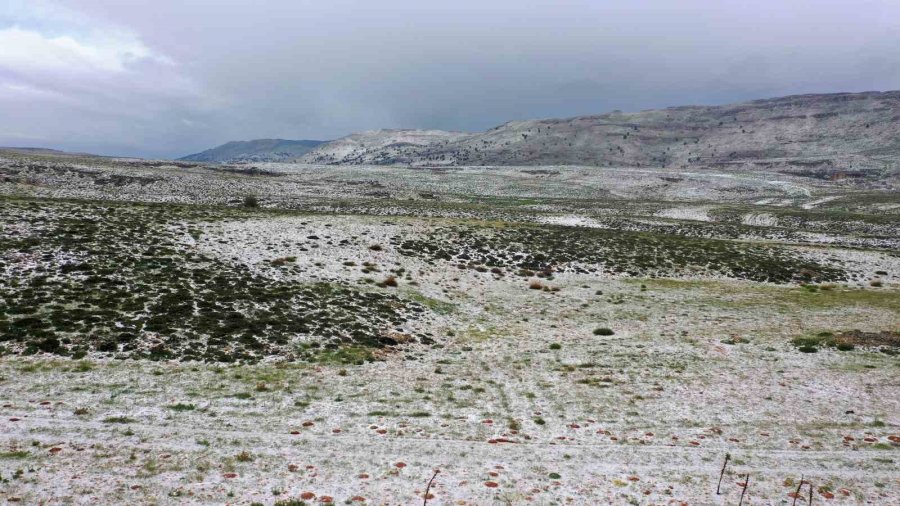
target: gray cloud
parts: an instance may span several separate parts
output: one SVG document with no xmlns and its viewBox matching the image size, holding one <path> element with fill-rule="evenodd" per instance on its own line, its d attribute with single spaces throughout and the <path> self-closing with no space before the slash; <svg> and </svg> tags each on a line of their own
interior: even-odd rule
<svg viewBox="0 0 900 506">
<path fill-rule="evenodd" d="M 178 156 L 229 140 L 268 137 L 331 139 L 355 131 L 382 127 L 481 130 L 511 119 L 566 116 L 690 104 L 722 103 L 787 94 L 900 88 L 900 60 L 896 46 L 900 29 L 900 4 L 892 0 L 849 1 L 809 0 L 744 2 L 724 0 L 607 2 L 596 0 L 477 1 L 425 2 L 408 0 L 316 2 L 289 0 L 250 3 L 242 1 L 61 0 L 57 2 L 15 2 L 0 13 L 0 38 L 12 34 L 17 48 L 0 51 L 0 144 L 35 144 L 72 149 L 147 156 Z"/>
</svg>

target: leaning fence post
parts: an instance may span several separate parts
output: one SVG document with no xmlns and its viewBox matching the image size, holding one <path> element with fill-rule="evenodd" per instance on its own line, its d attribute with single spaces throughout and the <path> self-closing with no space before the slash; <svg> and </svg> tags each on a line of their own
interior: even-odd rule
<svg viewBox="0 0 900 506">
<path fill-rule="evenodd" d="M 439 472 L 439 470 L 435 470 L 434 474 L 433 475 L 429 481 L 425 490 L 424 497 L 423 506 L 427 506 L 427 503 L 430 489 L 434 480 Z"/>
<path fill-rule="evenodd" d="M 801 478 L 796 491 L 795 490 L 792 506 L 795 506 L 796 504 L 797 499 L 799 496 L 800 491 L 804 482 L 803 476 L 801 473 Z"/>
<path fill-rule="evenodd" d="M 749 485 L 749 482 L 750 474 L 748 473 L 744 482 L 744 486 L 740 497 L 739 504 L 738 506 L 742 506 L 743 499 L 747 489 Z"/>
<path fill-rule="evenodd" d="M 716 493 L 718 495 L 720 495 L 720 488 L 721 484 L 727 464 L 730 458 L 730 454 L 726 453 L 726 454 L 723 465 L 721 470 L 720 475 L 717 486 Z"/>
</svg>

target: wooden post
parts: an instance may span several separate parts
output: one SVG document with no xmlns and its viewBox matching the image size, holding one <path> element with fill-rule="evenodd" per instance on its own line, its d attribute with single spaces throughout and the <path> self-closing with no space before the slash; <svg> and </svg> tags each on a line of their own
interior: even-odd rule
<svg viewBox="0 0 900 506">
<path fill-rule="evenodd" d="M 801 479 L 798 485 L 797 489 L 794 494 L 794 499 L 792 503 L 792 506 L 796 505 L 797 498 L 799 497 L 799 493 L 804 482 L 803 477 L 803 475 L 801 475 Z"/>
<path fill-rule="evenodd" d="M 720 488 L 721 484 L 727 464 L 730 458 L 730 454 L 726 453 L 726 454 L 723 465 L 721 470 L 720 475 L 717 486 L 716 494 L 720 496 Z"/>
<path fill-rule="evenodd" d="M 740 495 L 739 505 L 737 506 L 742 506 L 743 499 L 747 490 L 749 483 L 750 474 L 748 473 L 745 480 L 744 485 L 741 496 Z"/>
<path fill-rule="evenodd" d="M 423 506 L 427 506 L 427 503 L 430 489 L 434 480 L 439 472 L 439 470 L 435 470 L 435 471 L 428 483 L 425 491 L 424 496 Z"/>
</svg>

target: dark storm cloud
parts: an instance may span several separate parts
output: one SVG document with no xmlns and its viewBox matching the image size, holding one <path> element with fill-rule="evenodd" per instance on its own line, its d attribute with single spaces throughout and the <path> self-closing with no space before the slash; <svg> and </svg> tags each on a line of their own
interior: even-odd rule
<svg viewBox="0 0 900 506">
<path fill-rule="evenodd" d="M 893 1 L 661 1 L 481 1 L 429 2 L 405 0 L 377 1 L 136 1 L 91 0 L 43 2 L 13 0 L 0 14 L 0 144 L 38 145 L 143 156 L 178 156 L 230 140 L 269 137 L 326 139 L 372 128 L 430 128 L 479 131 L 511 119 L 566 116 L 677 105 L 722 103 L 787 94 L 900 88 L 900 60 L 896 42 L 900 33 L 900 3 Z"/>
</svg>

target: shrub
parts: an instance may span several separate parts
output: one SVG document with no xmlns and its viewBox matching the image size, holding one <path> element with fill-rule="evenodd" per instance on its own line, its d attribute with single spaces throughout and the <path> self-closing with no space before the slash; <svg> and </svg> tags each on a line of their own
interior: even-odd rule
<svg viewBox="0 0 900 506">
<path fill-rule="evenodd" d="M 243 206 L 249 208 L 257 208 L 259 205 L 257 197 L 253 196 L 254 195 L 249 195 L 244 197 L 243 202 Z"/>
<path fill-rule="evenodd" d="M 538 280 L 534 280 L 529 283 L 528 288 L 534 290 L 540 290 L 544 288 L 543 284 L 539 281 Z"/>
<path fill-rule="evenodd" d="M 593 332 L 594 335 L 601 336 L 609 336 L 614 335 L 614 331 L 608 328 L 596 328 Z"/>
<path fill-rule="evenodd" d="M 548 347 L 552 350 L 560 350 L 562 346 L 561 345 L 560 343 L 553 343 Z"/>
<path fill-rule="evenodd" d="M 378 286 L 383 287 L 397 287 L 398 283 L 395 276 L 394 275 L 390 275 L 378 284 Z"/>
<path fill-rule="evenodd" d="M 60 350 L 61 344 L 59 340 L 53 337 L 48 337 L 39 342 L 37 346 L 41 351 L 49 353 L 58 353 Z"/>
<path fill-rule="evenodd" d="M 279 266 L 285 265 L 289 263 L 294 263 L 298 259 L 294 256 L 286 256 L 288 257 L 284 257 L 278 258 L 272 261 L 272 265 Z"/>
<path fill-rule="evenodd" d="M 833 332 L 823 331 L 811 336 L 803 336 L 792 338 L 792 344 L 797 347 L 799 351 L 806 353 L 812 353 L 818 351 L 818 347 L 831 347 L 841 351 L 851 351 L 855 349 L 854 337 L 853 333 L 842 333 L 837 336 Z"/>
</svg>

